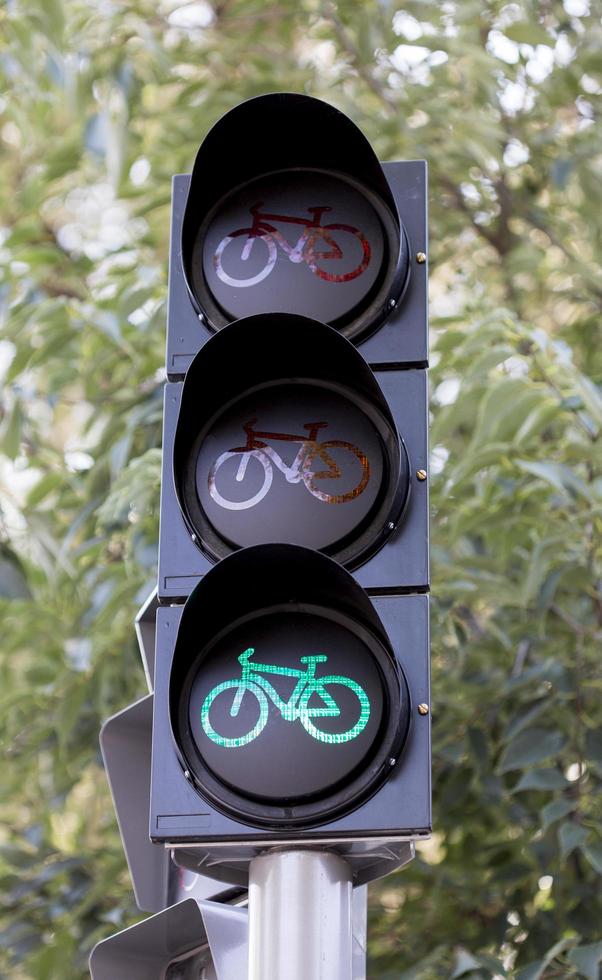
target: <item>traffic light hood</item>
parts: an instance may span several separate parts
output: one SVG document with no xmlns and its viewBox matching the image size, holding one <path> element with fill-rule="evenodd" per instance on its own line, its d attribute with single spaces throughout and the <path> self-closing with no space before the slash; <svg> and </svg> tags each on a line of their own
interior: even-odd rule
<svg viewBox="0 0 602 980">
<path fill-rule="evenodd" d="M 234 622 L 262 609 L 287 604 L 320 606 L 348 615 L 376 636 L 385 648 L 390 648 L 390 642 L 367 594 L 336 561 L 318 552 L 295 545 L 274 544 L 254 546 L 240 550 L 218 563 L 196 586 L 185 604 L 180 623 L 172 667 L 170 700 L 179 695 L 180 682 L 190 666 L 191 657 Z"/>
</svg>

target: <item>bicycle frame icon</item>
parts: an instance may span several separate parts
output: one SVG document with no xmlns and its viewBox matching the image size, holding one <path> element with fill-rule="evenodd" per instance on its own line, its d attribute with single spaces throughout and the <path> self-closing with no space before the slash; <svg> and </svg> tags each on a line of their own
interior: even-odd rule
<svg viewBox="0 0 602 980">
<path fill-rule="evenodd" d="M 328 426 L 328 422 L 313 422 L 304 424 L 308 435 L 301 435 L 253 430 L 258 419 L 254 418 L 242 425 L 247 437 L 246 445 L 229 449 L 216 458 L 209 472 L 208 485 L 210 496 L 219 506 L 231 510 L 244 510 L 256 505 L 268 494 L 273 478 L 273 465 L 278 468 L 289 484 L 304 483 L 307 490 L 315 497 L 325 503 L 338 504 L 355 499 L 363 492 L 370 479 L 370 467 L 368 458 L 361 450 L 349 442 L 342 440 L 317 441 L 317 433 Z M 229 459 L 241 457 L 235 479 L 239 483 L 244 480 L 250 460 L 256 459 L 264 469 L 263 484 L 256 493 L 244 501 L 230 501 L 218 491 L 216 481 L 219 470 Z M 317 486 L 317 481 L 324 479 L 340 479 L 343 474 L 340 467 L 328 452 L 333 449 L 343 450 L 359 461 L 361 468 L 361 477 L 356 486 L 345 493 L 331 495 Z M 264 439 L 302 443 L 291 467 L 287 464 L 273 447 L 266 443 Z M 315 471 L 313 467 L 318 459 L 326 468 Z"/>
<path fill-rule="evenodd" d="M 259 736 L 267 725 L 269 712 L 268 698 L 276 706 L 284 720 L 290 722 L 300 721 L 308 734 L 318 741 L 330 744 L 342 744 L 354 739 L 363 731 L 370 717 L 370 703 L 366 692 L 356 681 L 343 675 L 316 676 L 317 664 L 327 663 L 328 655 L 318 654 L 301 657 L 299 662 L 305 665 L 306 670 L 267 664 L 249 662 L 255 651 L 253 647 L 249 647 L 237 658 L 242 667 L 241 677 L 227 680 L 213 688 L 206 697 L 201 709 L 201 726 L 206 735 L 220 747 L 233 748 L 245 746 Z M 253 728 L 245 734 L 235 738 L 228 738 L 215 730 L 210 720 L 210 712 L 215 702 L 220 699 L 224 705 L 229 703 L 234 694 L 228 714 L 234 719 L 238 715 L 245 695 L 251 695 L 257 700 L 259 707 L 259 717 Z M 354 724 L 344 732 L 334 733 L 324 731 L 314 723 L 314 719 L 339 717 L 342 712 L 328 688 L 334 686 L 343 687 L 352 691 L 359 704 L 359 714 Z M 266 679 L 265 674 L 297 678 L 297 683 L 288 701 L 282 699 L 271 683 Z M 322 707 L 310 707 L 309 703 L 314 695 L 321 700 Z"/>
<path fill-rule="evenodd" d="M 371 251 L 369 243 L 361 231 L 350 225 L 342 223 L 321 224 L 323 214 L 332 210 L 330 206 L 317 206 L 306 208 L 312 218 L 297 217 L 290 215 L 260 212 L 263 202 L 261 201 L 250 208 L 252 223 L 250 227 L 239 229 L 228 234 L 220 241 L 213 258 L 214 269 L 219 279 L 226 284 L 235 287 L 249 287 L 257 284 L 271 274 L 277 259 L 277 245 L 286 254 L 291 262 L 296 264 L 304 262 L 315 275 L 328 282 L 339 283 L 350 281 L 362 274 L 370 263 Z M 242 239 L 241 261 L 246 262 L 249 258 L 256 242 L 262 242 L 267 250 L 265 265 L 259 272 L 247 278 L 235 278 L 225 271 L 222 260 L 224 253 L 237 239 Z M 319 266 L 318 261 L 339 261 L 343 259 L 343 250 L 333 236 L 333 232 L 341 232 L 356 239 L 361 245 L 361 258 L 358 265 L 350 271 L 339 274 Z M 291 246 L 282 233 L 271 222 L 301 225 L 303 229 L 295 245 Z M 229 252 L 233 254 L 235 250 L 230 247 Z"/>
</svg>

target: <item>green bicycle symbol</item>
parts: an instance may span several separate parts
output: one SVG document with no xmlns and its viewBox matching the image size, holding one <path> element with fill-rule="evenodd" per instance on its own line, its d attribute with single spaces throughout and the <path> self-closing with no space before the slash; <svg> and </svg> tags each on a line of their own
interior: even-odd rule
<svg viewBox="0 0 602 980">
<path fill-rule="evenodd" d="M 273 702 L 284 720 L 292 722 L 299 720 L 307 732 L 318 741 L 331 744 L 341 744 L 356 738 L 366 726 L 370 716 L 370 702 L 363 688 L 356 681 L 342 675 L 315 676 L 317 664 L 327 662 L 328 656 L 321 654 L 301 657 L 300 662 L 306 666 L 306 670 L 249 662 L 255 648 L 249 647 L 238 658 L 242 668 L 242 676 L 225 681 L 213 688 L 206 697 L 201 710 L 201 722 L 204 732 L 213 742 L 223 747 L 238 747 L 248 744 L 260 735 L 267 723 L 269 711 L 268 698 Z M 253 695 L 259 703 L 259 717 L 253 729 L 238 738 L 228 738 L 218 733 L 213 727 L 209 718 L 211 708 L 216 700 L 229 691 L 235 692 L 229 714 L 233 718 L 238 715 L 245 692 Z M 359 716 L 355 724 L 344 732 L 333 733 L 321 730 L 311 719 L 338 717 L 342 712 L 328 689 L 335 685 L 350 689 L 359 700 Z M 283 700 L 262 673 L 297 678 L 297 683 L 288 701 Z M 309 707 L 309 700 L 316 694 L 321 700 L 323 707 Z"/>
</svg>

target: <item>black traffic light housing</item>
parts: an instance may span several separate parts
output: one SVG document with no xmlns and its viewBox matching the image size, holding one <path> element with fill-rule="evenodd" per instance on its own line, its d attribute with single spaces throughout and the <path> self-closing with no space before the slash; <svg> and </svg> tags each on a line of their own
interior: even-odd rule
<svg viewBox="0 0 602 980">
<path fill-rule="evenodd" d="M 355 343 L 370 364 L 388 366 L 425 366 L 428 360 L 426 274 L 425 258 L 427 248 L 426 165 L 422 160 L 380 164 L 362 132 L 335 107 L 304 95 L 278 94 L 257 97 L 236 107 L 218 121 L 200 146 L 191 178 L 184 174 L 174 177 L 168 314 L 167 373 L 173 379 L 183 376 L 196 353 L 215 331 L 241 316 L 261 312 L 295 312 L 330 323 Z M 229 276 L 224 267 L 236 250 L 241 257 L 250 252 L 238 266 L 238 276 Z M 328 284 L 346 277 L 350 277 L 335 294 Z M 367 269 L 362 250 L 373 249 Z M 229 281 L 220 283 L 215 269 Z M 252 276 L 246 267 L 256 261 Z"/>
<path fill-rule="evenodd" d="M 262 314 L 239 320 L 219 332 L 197 353 L 183 383 L 166 386 L 159 586 L 160 598 L 184 598 L 212 564 L 243 545 L 280 541 L 317 547 L 354 571 L 362 585 L 379 590 L 425 590 L 428 586 L 428 496 L 426 483 L 415 476 L 427 466 L 426 372 L 420 369 L 373 374 L 352 344 L 329 326 L 292 314 Z M 311 451 L 320 453 L 315 468 L 320 476 L 308 478 L 307 465 Z M 249 459 L 257 471 L 264 467 L 263 487 L 249 467 Z M 302 436 L 316 439 L 300 449 Z M 329 467 L 338 474 L 338 479 L 328 479 Z M 322 428 L 311 432 L 312 421 Z"/>
<path fill-rule="evenodd" d="M 203 844 L 210 850 L 224 841 L 253 846 L 261 841 L 334 841 L 353 854 L 352 838 L 367 828 L 376 839 L 399 840 L 428 835 L 430 828 L 430 771 L 423 761 L 429 754 L 429 723 L 416 706 L 429 703 L 427 595 L 369 597 L 340 565 L 320 553 L 292 545 L 261 545 L 241 550 L 220 562 L 199 584 L 185 605 L 158 609 L 151 821 L 151 839 L 176 846 Z M 314 689 L 303 710 L 303 695 L 297 691 L 297 717 L 285 716 L 294 699 L 294 685 L 316 683 L 304 675 L 312 671 L 325 685 Z M 324 710 L 325 689 L 339 702 L 340 715 Z M 238 691 L 243 703 L 236 718 L 232 709 Z M 342 757 L 340 778 L 327 777 Z M 361 725 L 366 702 L 369 717 Z"/>
<path fill-rule="evenodd" d="M 430 725 L 428 617 L 427 280 L 426 164 L 421 160 L 380 164 L 362 133 L 340 111 L 308 96 L 284 94 L 259 97 L 237 107 L 215 125 L 199 149 L 192 174 L 174 177 L 170 261 L 162 487 L 150 833 L 152 840 L 175 848 L 186 867 L 226 867 L 231 880 L 244 881 L 246 863 L 269 844 L 327 844 L 348 857 L 356 873 L 369 881 L 384 854 L 398 857 L 398 844 L 430 833 Z"/>
</svg>

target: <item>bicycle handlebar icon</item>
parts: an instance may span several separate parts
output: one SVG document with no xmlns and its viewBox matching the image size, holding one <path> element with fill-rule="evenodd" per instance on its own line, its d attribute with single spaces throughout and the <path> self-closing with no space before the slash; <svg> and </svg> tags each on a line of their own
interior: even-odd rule
<svg viewBox="0 0 602 980">
<path fill-rule="evenodd" d="M 370 717 L 370 702 L 364 689 L 354 680 L 343 675 L 315 676 L 317 664 L 327 663 L 328 657 L 322 654 L 301 657 L 300 662 L 306 666 L 305 671 L 290 667 L 248 662 L 255 652 L 253 647 L 249 647 L 237 658 L 242 667 L 241 677 L 225 681 L 213 688 L 206 697 L 201 709 L 201 726 L 206 735 L 216 744 L 225 748 L 234 748 L 246 745 L 258 737 L 267 725 L 269 712 L 268 698 L 272 701 L 285 721 L 292 722 L 299 720 L 309 735 L 321 742 L 329 744 L 342 744 L 354 739 L 363 731 Z M 221 698 L 228 692 L 235 692 L 228 714 L 234 719 L 238 715 L 245 695 L 253 695 L 259 706 L 259 716 L 257 722 L 246 734 L 230 739 L 216 731 L 210 720 L 210 711 L 218 698 L 225 705 L 230 703 L 231 694 L 227 694 L 227 701 Z M 333 733 L 322 730 L 312 719 L 340 717 L 341 711 L 335 699 L 327 688 L 337 685 L 351 690 L 359 703 L 359 715 L 354 724 L 345 731 Z M 297 683 L 288 701 L 283 700 L 273 686 L 262 674 L 269 674 L 297 678 Z M 314 694 L 320 699 L 323 707 L 308 706 Z"/>
<path fill-rule="evenodd" d="M 341 283 L 353 280 L 364 272 L 370 261 L 371 253 L 370 244 L 359 229 L 344 223 L 321 224 L 322 215 L 332 210 L 330 206 L 316 206 L 307 208 L 308 213 L 312 215 L 311 219 L 289 215 L 260 212 L 263 202 L 261 201 L 250 208 L 252 223 L 250 227 L 239 229 L 228 234 L 220 241 L 213 258 L 214 269 L 219 279 L 226 284 L 238 288 L 256 285 L 270 275 L 277 260 L 277 244 L 295 265 L 304 261 L 314 275 L 329 282 Z M 243 238 L 240 260 L 246 263 L 256 242 L 263 242 L 267 250 L 265 265 L 257 273 L 246 278 L 237 278 L 228 274 L 223 267 L 224 251 L 239 238 Z M 319 267 L 318 261 L 342 261 L 344 252 L 333 236 L 335 232 L 351 236 L 361 245 L 361 259 L 354 269 L 343 273 L 338 273 Z M 275 222 L 302 225 L 303 229 L 295 245 L 291 245 L 271 222 Z"/>
<path fill-rule="evenodd" d="M 342 440 L 317 441 L 317 433 L 328 426 L 328 422 L 314 422 L 303 424 L 308 431 L 308 436 L 265 431 L 255 431 L 252 426 L 258 421 L 255 417 L 242 425 L 247 437 L 246 444 L 226 451 L 216 458 L 209 472 L 208 485 L 210 496 L 221 507 L 232 510 L 240 510 L 253 507 L 265 497 L 271 486 L 273 478 L 273 464 L 281 471 L 288 483 L 295 484 L 302 482 L 312 495 L 323 502 L 338 504 L 355 499 L 363 492 L 370 479 L 370 466 L 368 458 L 361 450 L 349 442 Z M 228 460 L 239 456 L 240 460 L 235 480 L 240 483 L 244 480 L 249 462 L 254 457 L 264 469 L 263 483 L 258 491 L 248 499 L 236 502 L 227 499 L 217 489 L 217 473 Z M 342 479 L 342 471 L 328 451 L 333 449 L 343 450 L 356 458 L 361 466 L 361 476 L 356 486 L 347 492 L 339 494 L 330 494 L 318 487 L 316 481 L 328 478 Z M 287 465 L 275 449 L 262 440 L 267 439 L 302 443 L 291 466 Z M 327 468 L 313 471 L 312 467 L 318 459 Z"/>
</svg>

